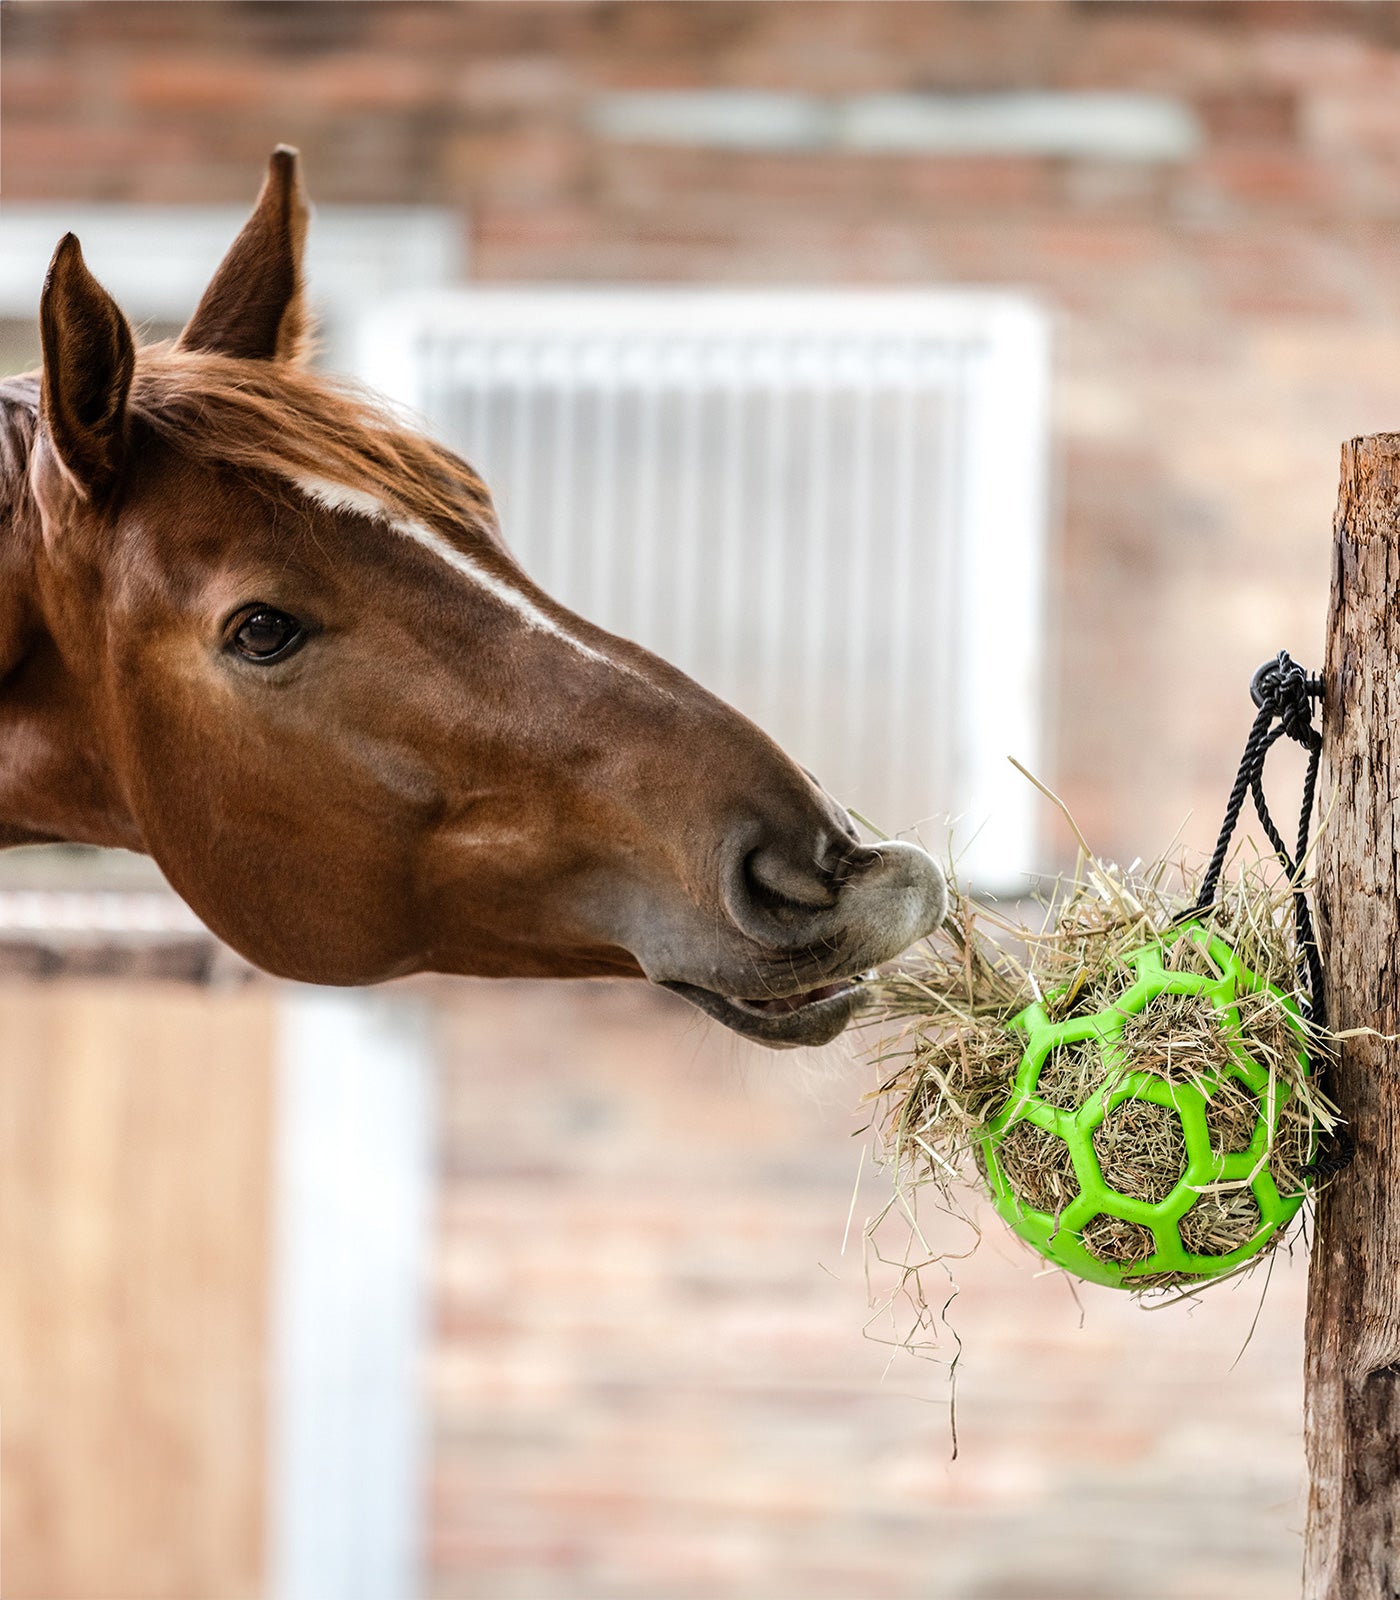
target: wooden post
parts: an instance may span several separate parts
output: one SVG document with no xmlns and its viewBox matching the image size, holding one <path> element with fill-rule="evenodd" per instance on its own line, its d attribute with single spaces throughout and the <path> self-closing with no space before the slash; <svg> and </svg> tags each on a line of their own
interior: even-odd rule
<svg viewBox="0 0 1400 1600">
<path fill-rule="evenodd" d="M 1396 1600 L 1400 1595 L 1400 1044 L 1373 1035 L 1346 1040 L 1329 1085 L 1357 1143 L 1356 1160 L 1319 1195 L 1309 1291 L 1306 1362 L 1306 1434 L 1311 1483 L 1305 1556 L 1305 1600 Z M 1343 448 L 1328 628 L 1320 801 L 1330 812 L 1319 846 L 1318 903 L 1329 1020 L 1333 1027 L 1400 1035 L 1400 433 L 1357 438 Z"/>
</svg>

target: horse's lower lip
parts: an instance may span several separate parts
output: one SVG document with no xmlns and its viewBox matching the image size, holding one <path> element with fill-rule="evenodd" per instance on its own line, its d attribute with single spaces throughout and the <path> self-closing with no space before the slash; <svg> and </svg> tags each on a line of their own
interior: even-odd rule
<svg viewBox="0 0 1400 1600">
<path fill-rule="evenodd" d="M 861 977 L 849 977 L 824 984 L 792 995 L 752 998 L 725 995 L 697 986 L 670 981 L 661 985 L 674 991 L 720 1022 L 745 1037 L 775 1048 L 822 1044 L 837 1036 L 849 1021 L 860 995 Z"/>
<path fill-rule="evenodd" d="M 734 996 L 723 997 L 742 1010 L 766 1016 L 789 1014 L 842 993 L 853 986 L 854 980 L 846 979 L 819 986 L 811 990 L 787 996 L 751 999 Z"/>
</svg>

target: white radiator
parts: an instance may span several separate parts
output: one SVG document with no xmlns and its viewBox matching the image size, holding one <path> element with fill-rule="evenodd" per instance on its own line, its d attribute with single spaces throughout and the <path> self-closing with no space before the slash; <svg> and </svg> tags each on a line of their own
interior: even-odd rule
<svg viewBox="0 0 1400 1600">
<path fill-rule="evenodd" d="M 1006 760 L 1011 753 L 1033 769 L 1039 758 L 1049 339 L 1046 317 L 1022 296 L 981 293 L 464 289 L 392 303 L 365 324 L 360 376 L 425 416 L 435 433 L 471 461 L 493 489 L 505 536 L 536 581 L 578 612 L 661 653 L 756 719 L 839 798 L 892 834 L 915 836 L 942 854 L 951 819 L 963 874 L 981 887 L 1009 889 L 1034 868 L 1034 793 Z"/>
</svg>

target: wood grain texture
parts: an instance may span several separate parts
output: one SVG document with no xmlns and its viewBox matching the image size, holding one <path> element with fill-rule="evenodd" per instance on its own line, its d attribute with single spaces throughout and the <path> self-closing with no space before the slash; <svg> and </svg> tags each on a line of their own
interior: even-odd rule
<svg viewBox="0 0 1400 1600">
<path fill-rule="evenodd" d="M 1330 1083 L 1357 1144 L 1356 1159 L 1318 1198 L 1307 1324 L 1307 1444 L 1311 1481 L 1304 1584 L 1306 1600 L 1396 1600 L 1400 1595 L 1400 1146 L 1400 1044 L 1371 1034 L 1346 1041 Z M 1321 796 L 1330 813 L 1320 846 L 1318 902 L 1330 1019 L 1338 1030 L 1367 1028 L 1386 1035 L 1400 1034 L 1400 434 L 1356 438 L 1343 448 L 1328 632 Z"/>
<path fill-rule="evenodd" d="M 0 1519 L 6 1596 L 67 1600 L 233 1600 L 263 1593 L 269 1153 L 271 1144 L 272 998 L 265 988 L 213 993 L 171 984 L 74 983 L 0 986 Z"/>
</svg>

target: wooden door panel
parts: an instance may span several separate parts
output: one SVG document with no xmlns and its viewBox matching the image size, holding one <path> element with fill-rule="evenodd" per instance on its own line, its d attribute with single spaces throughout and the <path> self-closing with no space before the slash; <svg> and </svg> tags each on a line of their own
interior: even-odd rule
<svg viewBox="0 0 1400 1600">
<path fill-rule="evenodd" d="M 267 1311 L 274 1007 L 268 987 L 211 993 L 174 984 L 62 983 L 0 986 L 0 1532 L 6 1600 L 149 1600 L 253 1596 L 263 1589 Z"/>
</svg>

